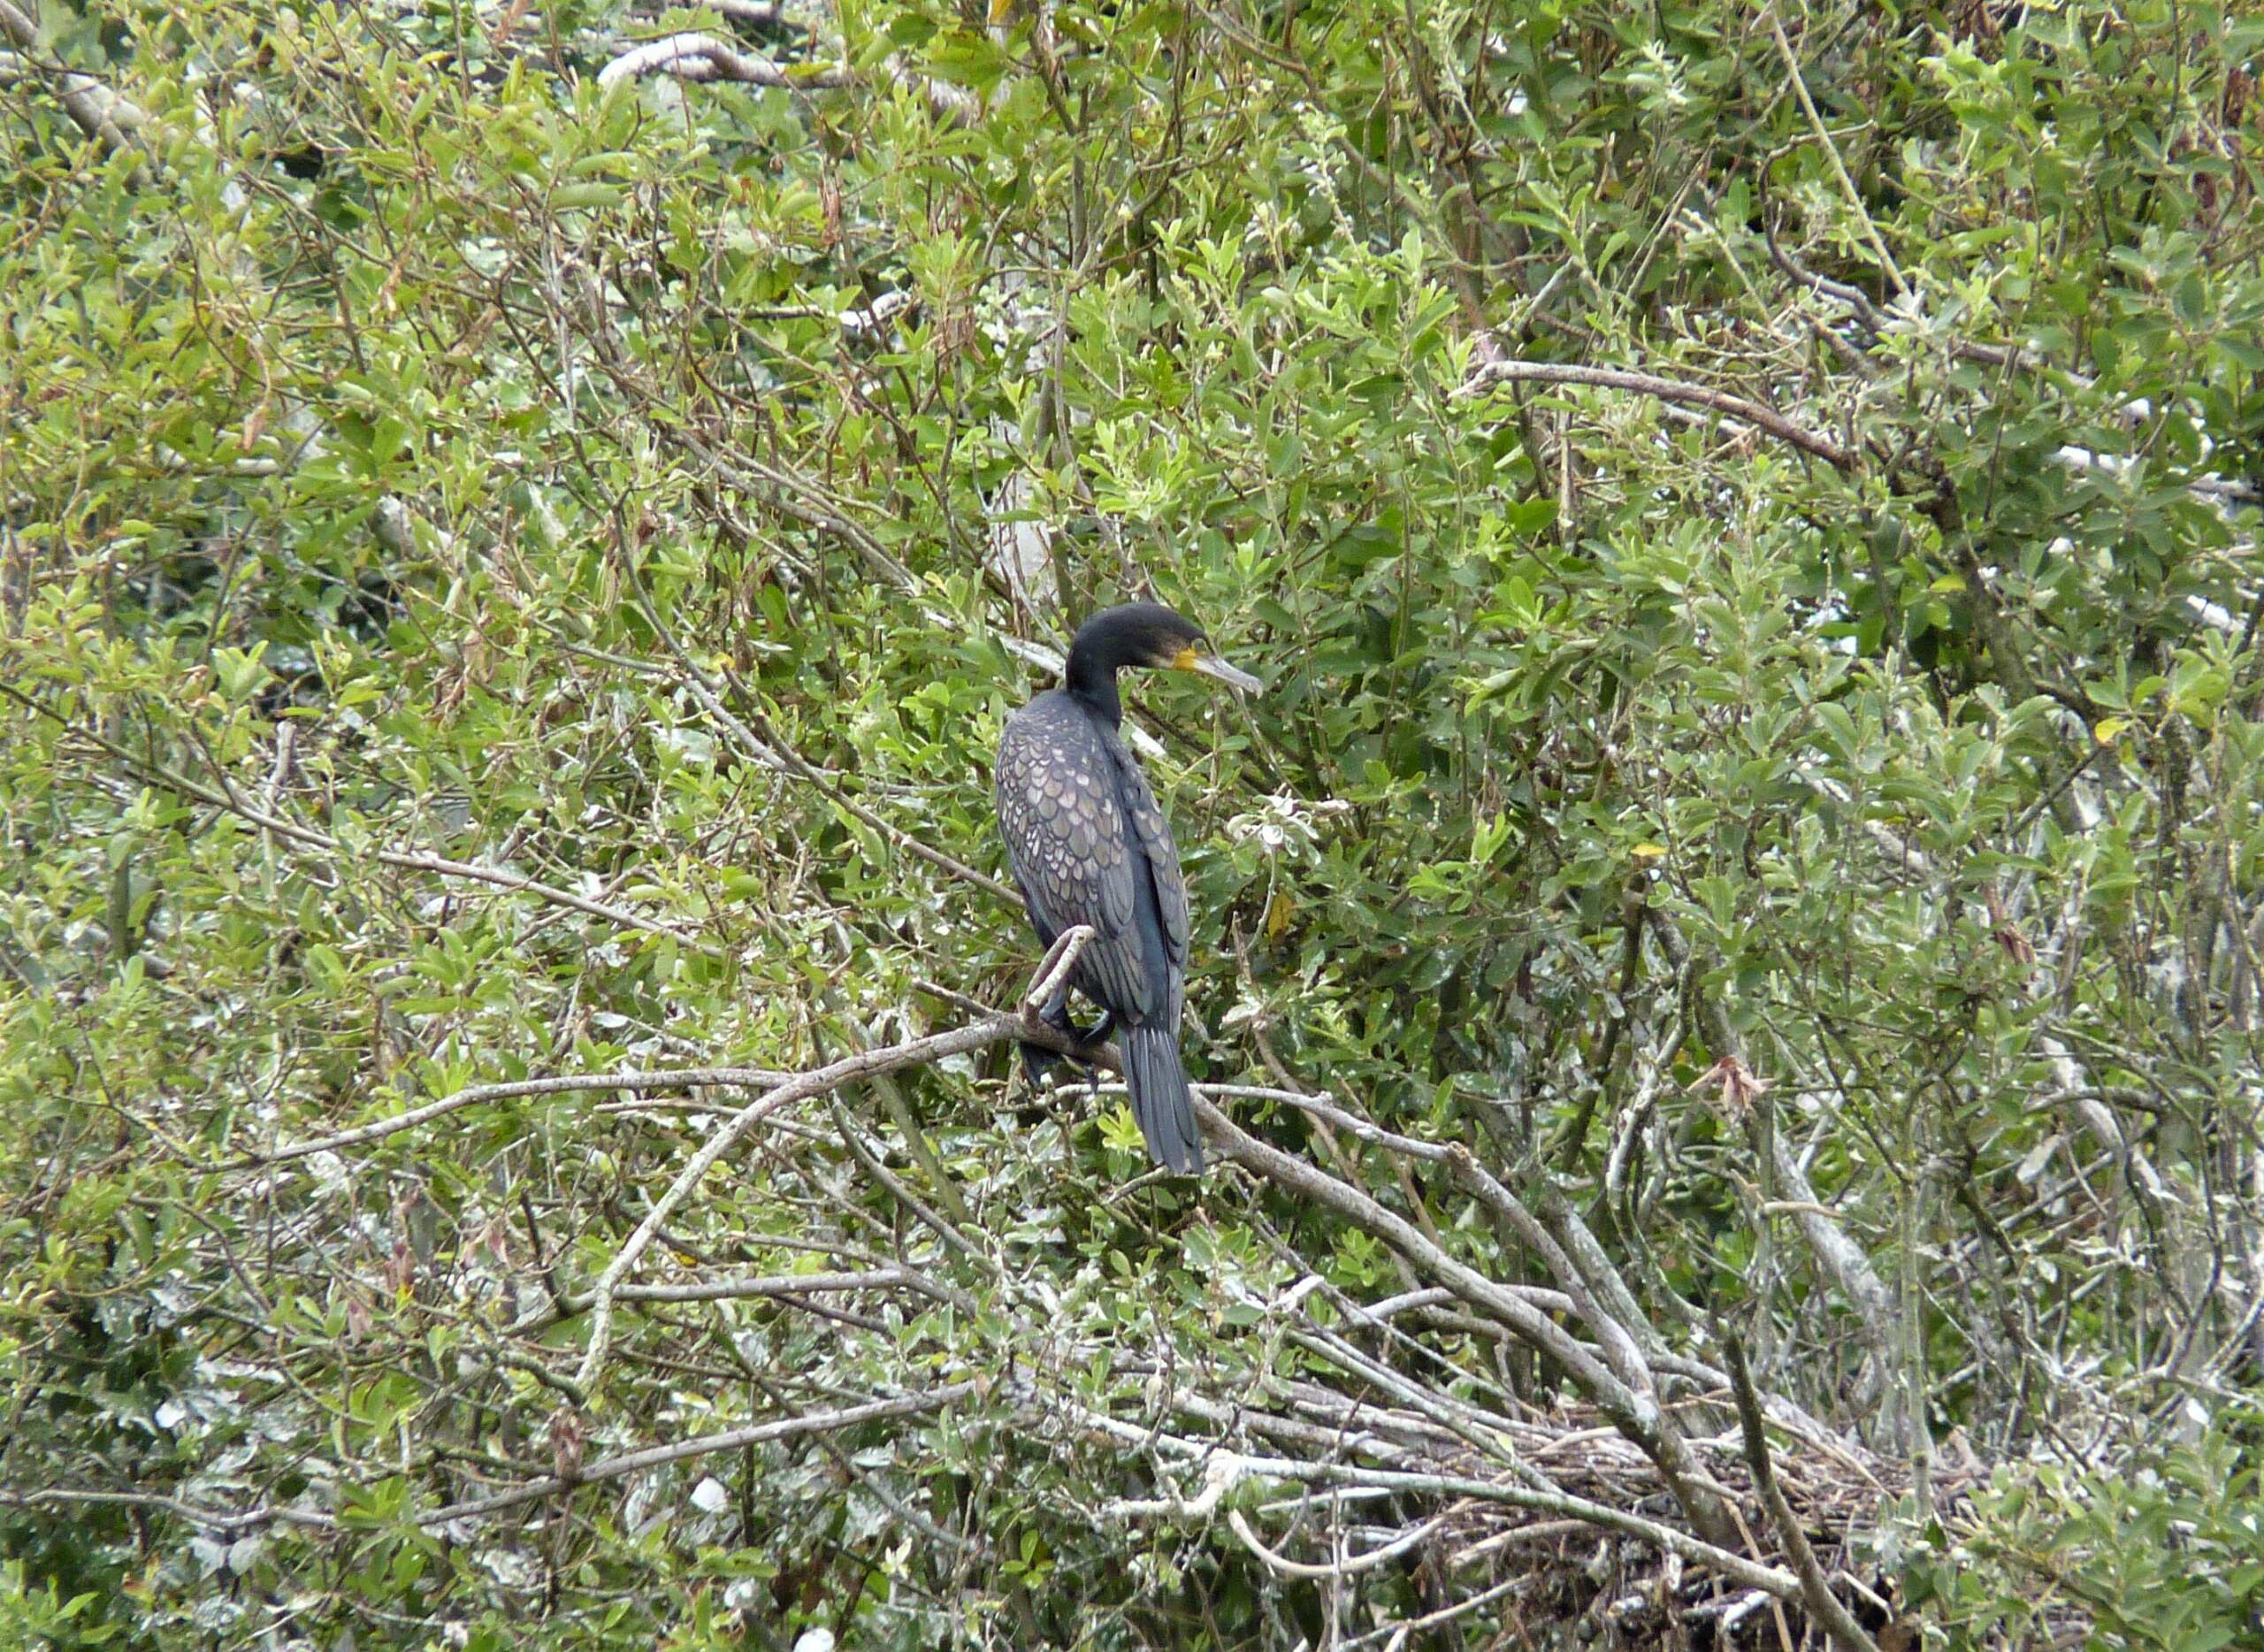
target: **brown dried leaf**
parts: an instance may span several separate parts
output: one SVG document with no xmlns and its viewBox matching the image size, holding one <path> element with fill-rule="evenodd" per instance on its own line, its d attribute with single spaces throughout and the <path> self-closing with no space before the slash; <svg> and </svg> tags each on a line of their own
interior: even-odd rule
<svg viewBox="0 0 2264 1652">
<path fill-rule="evenodd" d="M 1754 1102 L 1771 1087 L 1771 1082 L 1756 1077 L 1735 1054 L 1724 1056 L 1688 1087 L 1693 1092 L 1715 1085 L 1719 1085 L 1718 1105 L 1725 1113 L 1735 1115 L 1749 1112 Z"/>
<path fill-rule="evenodd" d="M 572 1405 L 563 1405 L 552 1414 L 548 1432 L 555 1472 L 560 1480 L 571 1484 L 579 1479 L 587 1437 L 587 1424 L 581 1412 Z"/>
</svg>

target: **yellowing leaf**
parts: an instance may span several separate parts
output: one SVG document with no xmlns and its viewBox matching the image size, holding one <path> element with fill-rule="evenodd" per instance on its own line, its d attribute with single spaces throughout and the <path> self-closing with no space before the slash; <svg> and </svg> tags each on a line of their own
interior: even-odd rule
<svg viewBox="0 0 2264 1652">
<path fill-rule="evenodd" d="M 1655 842 L 1646 841 L 1636 845 L 1630 851 L 1631 857 L 1639 861 L 1648 862 L 1664 858 L 1669 852 L 1665 847 Z"/>
<path fill-rule="evenodd" d="M 1287 932 L 1294 914 L 1294 904 L 1285 893 L 1277 890 L 1269 899 L 1265 919 L 1265 933 L 1269 942 L 1279 942 Z"/>
<path fill-rule="evenodd" d="M 2111 744 L 2130 724 L 2130 718 L 2113 717 L 2103 720 L 2094 728 L 2094 738 L 2100 745 Z"/>
</svg>

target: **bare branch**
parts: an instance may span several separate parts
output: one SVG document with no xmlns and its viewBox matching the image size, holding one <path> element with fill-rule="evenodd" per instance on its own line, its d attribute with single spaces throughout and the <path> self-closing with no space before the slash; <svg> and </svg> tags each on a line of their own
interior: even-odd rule
<svg viewBox="0 0 2264 1652">
<path fill-rule="evenodd" d="M 1645 1451 L 1702 1534 L 1725 1545 L 1736 1537 L 1721 1491 L 1691 1457 L 1679 1431 L 1649 1396 L 1638 1392 L 1520 1295 L 1480 1274 L 1365 1193 L 1244 1133 L 1210 1101 L 1198 1096 L 1196 1106 L 1208 1135 L 1224 1155 L 1290 1192 L 1344 1216 L 1379 1239 L 1559 1364 L 1601 1406 L 1619 1432 Z"/>
<path fill-rule="evenodd" d="M 783 65 L 708 34 L 681 33 L 643 43 L 611 61 L 599 74 L 600 86 L 609 88 L 625 80 L 657 73 L 695 82 L 722 80 L 794 91 L 837 90 L 860 85 L 860 76 L 838 65 Z M 883 68 L 882 76 L 918 93 L 938 119 L 956 122 L 972 119 L 980 112 L 980 101 L 961 88 L 909 73 L 892 58 Z"/>
<path fill-rule="evenodd" d="M 659 73 L 692 81 L 725 80 L 784 89 L 804 90 L 837 89 L 854 83 L 851 76 L 836 65 L 809 66 L 798 73 L 707 34 L 680 33 L 646 42 L 614 59 L 599 73 L 599 85 L 609 88 L 623 80 Z"/>
<path fill-rule="evenodd" d="M 871 1421 L 923 1414 L 941 1410 L 978 1393 L 978 1384 L 965 1380 L 924 1393 L 739 1428 L 616 1456 L 581 1468 L 570 1479 L 551 1475 L 499 1495 L 455 1503 L 417 1518 L 417 1525 L 429 1528 L 457 1520 L 492 1514 L 539 1500 L 579 1485 L 611 1480 L 696 1457 L 813 1434 L 834 1432 Z"/>
<path fill-rule="evenodd" d="M 1182 1441 L 1084 1407 L 1071 1406 L 1073 1416 L 1101 1438 L 1205 1462 L 1204 1495 L 1182 1503 L 1125 1503 L 1110 1505 L 1104 1512 L 1118 1518 L 1158 1513 L 1201 1517 L 1215 1508 L 1225 1494 L 1244 1480 L 1254 1478 L 1457 1497 L 1524 1509 L 1632 1535 L 1782 1600 L 1799 1601 L 1799 1580 L 1786 1571 L 1757 1564 L 1745 1556 L 1667 1526 L 1587 1499 L 1466 1477 L 1400 1472 L 1353 1465 L 1223 1453 L 1207 1442 Z"/>
<path fill-rule="evenodd" d="M 698 0 L 699 4 L 724 17 L 755 24 L 775 24 L 793 20 L 780 0 Z"/>
<path fill-rule="evenodd" d="M 223 777 L 221 788 L 209 786 L 142 759 L 95 730 L 68 718 L 11 685 L 0 683 L 0 692 L 65 729 L 73 737 L 105 753 L 146 780 L 233 815 L 277 838 L 349 860 L 362 857 L 399 869 L 425 872 L 482 883 L 513 892 L 525 893 L 630 929 L 668 937 L 712 958 L 724 957 L 723 948 L 645 916 L 515 873 L 424 853 L 379 848 L 356 853 L 326 833 L 279 817 L 238 796 Z"/>
<path fill-rule="evenodd" d="M 1626 371 L 1564 363 L 1499 361 L 1477 367 L 1456 394 L 1467 396 L 1503 382 L 1527 382 L 1628 390 L 1670 402 L 1709 409 L 1745 422 L 1845 471 L 1855 468 L 1857 456 L 1823 436 L 1801 427 L 1763 404 L 1708 387 Z"/>
<path fill-rule="evenodd" d="M 1268 1569 L 1281 1576 L 1300 1579 L 1337 1579 L 1365 1572 L 1399 1557 L 1431 1537 L 1444 1522 L 1436 1517 L 1378 1548 L 1341 1561 L 1320 1564 L 1297 1562 L 1272 1549 L 1260 1540 L 1239 1509 L 1228 1511 L 1228 1525 L 1235 1535 Z"/>
<path fill-rule="evenodd" d="M 1876 1642 L 1831 1591 L 1800 1522 L 1778 1484 L 1741 1339 L 1732 1330 L 1723 1335 L 1725 1362 L 1740 1423 L 1746 1457 L 1758 1493 L 1800 1582 L 1805 1605 L 1844 1652 L 1880 1652 Z"/>
</svg>

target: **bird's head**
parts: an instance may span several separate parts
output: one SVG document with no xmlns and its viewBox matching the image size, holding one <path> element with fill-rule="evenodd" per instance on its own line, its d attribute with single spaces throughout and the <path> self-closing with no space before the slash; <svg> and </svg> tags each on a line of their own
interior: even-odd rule
<svg viewBox="0 0 2264 1652">
<path fill-rule="evenodd" d="M 1117 669 L 1127 667 L 1187 670 L 1214 677 L 1240 692 L 1257 692 L 1265 686 L 1259 679 L 1225 662 L 1212 649 L 1200 627 L 1168 608 L 1151 602 L 1111 608 L 1093 616 L 1077 631 L 1070 651 L 1067 677 L 1072 685 L 1113 676 Z"/>
</svg>

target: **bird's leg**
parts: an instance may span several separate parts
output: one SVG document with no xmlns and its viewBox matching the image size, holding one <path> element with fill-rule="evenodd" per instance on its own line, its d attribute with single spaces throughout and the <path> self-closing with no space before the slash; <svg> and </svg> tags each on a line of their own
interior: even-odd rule
<svg viewBox="0 0 2264 1652">
<path fill-rule="evenodd" d="M 1020 1044 L 1025 1072 L 1033 1090 L 1044 1089 L 1046 1079 L 1065 1058 L 1063 1052 L 1044 1046 L 1025 1042 Z M 1067 1011 L 1067 989 L 1066 983 L 1055 989 L 1039 1013 L 1039 1020 L 1082 1044 L 1085 1043 Z"/>
<path fill-rule="evenodd" d="M 1082 1048 L 1067 1058 L 1074 1064 L 1082 1068 L 1091 1104 L 1098 1108 L 1100 1069 L 1097 1063 L 1088 1059 L 1108 1037 L 1116 1025 L 1114 1012 L 1104 1009 L 1099 1020 L 1089 1028 L 1068 1027 L 1068 1030 Z"/>
<path fill-rule="evenodd" d="M 1077 1029 L 1076 1034 L 1082 1045 L 1088 1050 L 1096 1049 L 1106 1037 L 1115 1024 L 1114 1012 L 1104 1009 L 1101 1018 L 1090 1029 Z M 1099 1105 L 1100 1069 L 1097 1063 L 1082 1062 L 1088 1088 L 1089 1104 L 1097 1113 Z"/>
</svg>

